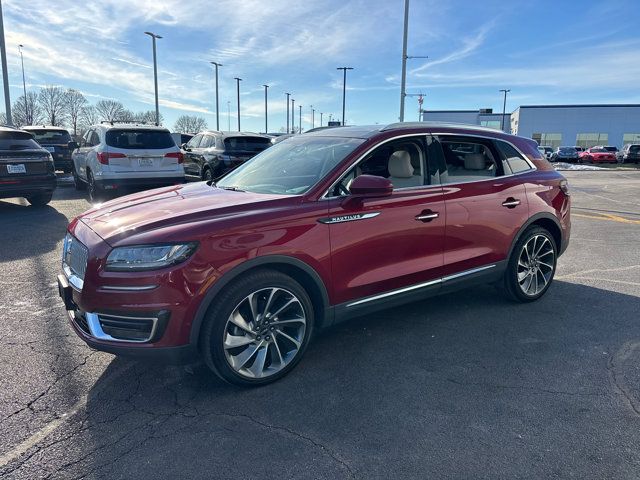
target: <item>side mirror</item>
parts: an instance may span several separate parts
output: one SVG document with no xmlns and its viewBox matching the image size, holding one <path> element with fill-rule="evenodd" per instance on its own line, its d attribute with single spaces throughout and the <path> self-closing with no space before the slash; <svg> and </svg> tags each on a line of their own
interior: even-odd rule
<svg viewBox="0 0 640 480">
<path fill-rule="evenodd" d="M 72 150 L 79 148 L 79 144 L 75 141 L 72 141 L 68 143 L 68 148 Z"/>
<path fill-rule="evenodd" d="M 386 178 L 378 176 L 364 174 L 359 176 L 354 179 L 349 188 L 351 194 L 360 197 L 383 197 L 390 196 L 393 191 L 393 186 L 390 180 Z"/>
<path fill-rule="evenodd" d="M 180 147 L 182 149 L 186 151 L 191 151 L 191 150 L 187 145 L 187 143 L 182 143 Z"/>
</svg>

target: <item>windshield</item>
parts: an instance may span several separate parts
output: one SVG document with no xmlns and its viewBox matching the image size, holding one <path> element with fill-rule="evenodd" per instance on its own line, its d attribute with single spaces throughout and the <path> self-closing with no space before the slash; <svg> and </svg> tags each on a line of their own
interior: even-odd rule
<svg viewBox="0 0 640 480">
<path fill-rule="evenodd" d="M 636 153 L 640 152 L 640 145 L 631 145 L 629 148 L 629 152 Z"/>
<path fill-rule="evenodd" d="M 33 129 L 28 131 L 35 136 L 36 141 L 41 144 L 66 144 L 72 141 L 70 134 L 66 130 L 58 129 L 39 129 L 37 130 Z"/>
<path fill-rule="evenodd" d="M 609 153 L 608 151 L 603 148 L 593 148 L 589 151 L 592 153 Z"/>
<path fill-rule="evenodd" d="M 42 149 L 35 141 L 30 133 L 17 131 L 2 131 L 0 134 L 0 150 L 14 150 L 37 149 Z"/>
<path fill-rule="evenodd" d="M 242 152 L 257 153 L 262 151 L 271 146 L 271 138 L 255 137 L 240 136 L 238 137 L 228 137 L 224 139 L 224 150 L 228 153 L 235 153 Z"/>
<path fill-rule="evenodd" d="M 165 130 L 137 129 L 112 129 L 107 131 L 106 136 L 106 144 L 109 146 L 122 149 L 165 149 L 175 147 L 175 143 L 169 132 Z"/>
<path fill-rule="evenodd" d="M 288 139 L 267 149 L 228 174 L 217 183 L 217 187 L 226 188 L 234 187 L 241 190 L 257 193 L 268 193 L 293 195 L 305 193 L 337 165 L 358 146 L 363 143 L 363 139 L 329 137 L 301 136 Z"/>
<path fill-rule="evenodd" d="M 570 147 L 560 147 L 559 150 L 559 152 L 564 153 L 568 153 L 568 154 L 572 153 L 576 153 L 576 151 L 574 148 Z"/>
</svg>

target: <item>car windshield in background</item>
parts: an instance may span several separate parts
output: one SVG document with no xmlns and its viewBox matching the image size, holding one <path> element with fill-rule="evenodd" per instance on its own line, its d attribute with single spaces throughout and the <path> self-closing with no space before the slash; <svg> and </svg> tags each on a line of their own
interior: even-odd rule
<svg viewBox="0 0 640 480">
<path fill-rule="evenodd" d="M 41 148 L 30 133 L 24 132 L 16 132 L 12 131 L 10 132 L 4 131 L 6 132 L 0 132 L 0 150 L 14 150 L 37 149 Z"/>
<path fill-rule="evenodd" d="M 570 147 L 563 147 L 559 148 L 559 150 L 561 153 L 568 154 L 572 154 L 576 153 L 576 150 L 574 148 Z"/>
<path fill-rule="evenodd" d="M 254 153 L 260 152 L 271 146 L 271 138 L 255 137 L 240 136 L 238 137 L 228 137 L 224 139 L 224 148 L 226 152 L 233 153 L 245 152 Z"/>
<path fill-rule="evenodd" d="M 34 135 L 37 142 L 41 144 L 67 144 L 72 141 L 70 134 L 66 130 L 48 129 L 40 129 L 38 130 L 29 130 L 30 133 Z"/>
<path fill-rule="evenodd" d="M 125 129 L 121 130 L 113 129 L 106 132 L 106 144 L 112 147 L 122 149 L 167 149 L 175 146 L 175 142 L 168 131 L 144 129 Z"/>
<path fill-rule="evenodd" d="M 593 153 L 610 153 L 610 152 L 603 148 L 592 148 L 591 151 Z"/>
<path fill-rule="evenodd" d="M 217 186 L 223 188 L 231 188 L 258 193 L 286 194 L 291 195 L 302 194 L 307 191 L 335 167 L 358 146 L 365 141 L 361 139 L 328 137 L 302 137 L 296 138 L 290 138 L 267 149 L 231 172 L 218 182 Z"/>
<path fill-rule="evenodd" d="M 617 147 L 613 146 L 607 146 L 603 148 L 605 149 L 603 150 L 610 152 L 616 152 L 618 151 Z"/>
<path fill-rule="evenodd" d="M 629 147 L 629 152 L 633 153 L 637 153 L 640 152 L 640 145 L 633 145 Z"/>
</svg>

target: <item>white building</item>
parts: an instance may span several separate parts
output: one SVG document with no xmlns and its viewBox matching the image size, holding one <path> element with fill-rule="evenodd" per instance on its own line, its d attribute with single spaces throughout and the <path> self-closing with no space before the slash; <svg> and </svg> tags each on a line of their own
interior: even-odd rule
<svg viewBox="0 0 640 480">
<path fill-rule="evenodd" d="M 534 139 L 541 145 L 556 147 L 561 146 L 575 146 L 590 147 L 596 145 L 613 145 L 620 148 L 626 143 L 640 143 L 640 105 L 635 104 L 619 105 L 611 104 L 609 105 L 553 105 L 521 106 L 509 115 L 505 116 L 505 130 L 517 135 Z M 486 113 L 489 109 L 475 111 L 471 110 L 425 111 L 422 120 L 453 122 L 487 126 L 500 129 L 501 114 Z"/>
</svg>

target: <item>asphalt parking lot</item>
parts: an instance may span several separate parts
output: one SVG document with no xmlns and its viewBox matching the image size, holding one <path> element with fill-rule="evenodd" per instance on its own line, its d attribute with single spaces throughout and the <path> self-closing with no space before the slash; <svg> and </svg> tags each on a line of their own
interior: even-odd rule
<svg viewBox="0 0 640 480">
<path fill-rule="evenodd" d="M 201 365 L 186 367 L 144 364 L 92 351 L 70 331 L 55 285 L 66 222 L 90 206 L 81 194 L 70 188 L 59 188 L 50 207 L 38 211 L 17 200 L 0 201 L 0 299 L 0 477 L 13 478 L 482 478 L 580 478 L 637 479 L 640 472 L 640 171 L 574 171 L 565 173 L 570 182 L 574 205 L 571 246 L 559 262 L 555 283 L 545 297 L 532 305 L 517 305 L 503 300 L 492 286 L 479 287 L 354 320 L 319 335 L 293 373 L 273 385 L 248 391 L 221 383 Z"/>
</svg>

